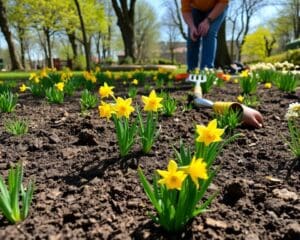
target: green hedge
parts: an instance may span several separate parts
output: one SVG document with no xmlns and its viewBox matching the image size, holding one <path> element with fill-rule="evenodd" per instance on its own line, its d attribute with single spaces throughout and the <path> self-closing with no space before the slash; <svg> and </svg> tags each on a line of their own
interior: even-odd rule
<svg viewBox="0 0 300 240">
<path fill-rule="evenodd" d="M 296 49 L 294 50 L 289 50 L 283 53 L 271 56 L 265 59 L 265 62 L 273 63 L 278 62 L 282 62 L 287 61 L 296 65 L 300 65 L 300 49 Z"/>
<path fill-rule="evenodd" d="M 287 44 L 286 45 L 286 49 L 288 50 L 292 49 L 296 49 L 300 48 L 300 39 L 296 39 L 298 40 L 295 40 Z"/>
</svg>

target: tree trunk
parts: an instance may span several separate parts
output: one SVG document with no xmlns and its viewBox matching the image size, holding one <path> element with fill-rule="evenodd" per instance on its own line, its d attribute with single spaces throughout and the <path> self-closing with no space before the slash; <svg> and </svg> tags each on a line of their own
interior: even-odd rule
<svg viewBox="0 0 300 240">
<path fill-rule="evenodd" d="M 106 45 L 107 56 L 111 57 L 112 53 L 111 55 L 111 49 L 112 33 L 112 29 L 111 25 L 109 25 L 108 30 L 107 47 Z"/>
<path fill-rule="evenodd" d="M 171 48 L 170 51 L 171 59 L 171 63 L 174 64 L 175 62 L 175 57 L 174 48 Z"/>
<path fill-rule="evenodd" d="M 131 5 L 128 9 L 128 5 L 127 0 L 120 0 L 121 8 L 119 5 L 117 1 L 118 0 L 112 0 L 112 4 L 118 19 L 117 23 L 120 29 L 125 49 L 125 57 L 130 57 L 133 61 L 134 63 L 135 59 L 135 55 L 134 46 L 135 41 L 134 26 L 134 12 L 136 0 L 131 0 L 129 4 Z"/>
<path fill-rule="evenodd" d="M 300 19 L 299 15 L 300 9 L 300 5 L 299 1 L 295 1 L 294 12 L 295 10 L 294 19 L 294 35 L 295 39 L 298 39 L 300 34 Z"/>
<path fill-rule="evenodd" d="M 173 65 L 175 62 L 175 44 L 173 43 L 171 37 L 169 40 L 169 47 L 171 62 Z"/>
<path fill-rule="evenodd" d="M 121 30 L 122 38 L 124 43 L 125 49 L 125 57 L 129 57 L 132 58 L 133 62 L 135 59 L 134 42 L 134 29 L 133 25 L 127 24 L 123 22 L 118 21 L 118 24 Z"/>
<path fill-rule="evenodd" d="M 24 38 L 23 36 L 20 36 L 20 45 L 21 59 L 21 63 L 24 69 L 26 69 L 25 54 Z"/>
<path fill-rule="evenodd" d="M 69 32 L 67 29 L 66 31 L 68 36 L 69 42 L 70 42 L 73 54 L 73 59 L 76 59 L 78 55 L 76 40 L 75 31 Z"/>
<path fill-rule="evenodd" d="M 265 44 L 266 53 L 266 57 L 270 57 L 271 55 L 272 50 L 275 43 L 276 43 L 276 40 L 273 36 L 271 41 L 266 37 L 264 36 Z"/>
<path fill-rule="evenodd" d="M 50 30 L 48 28 L 44 28 L 44 32 L 45 34 L 47 47 L 48 53 L 48 58 L 46 59 L 47 61 L 47 65 L 49 68 L 53 68 L 52 53 L 51 45 L 51 41 Z"/>
<path fill-rule="evenodd" d="M 108 55 L 106 47 L 103 45 L 102 46 L 102 53 L 103 59 L 107 59 L 106 58 Z"/>
<path fill-rule="evenodd" d="M 102 37 L 100 31 L 95 39 L 96 50 L 98 59 L 98 63 L 100 63 L 101 59 L 100 61 L 101 57 L 101 52 L 100 48 L 101 44 L 100 45 Z"/>
<path fill-rule="evenodd" d="M 12 38 L 12 36 L 8 26 L 8 22 L 7 18 L 6 9 L 2 0 L 0 0 L 0 27 L 3 34 L 7 43 L 10 56 L 11 64 L 11 70 L 23 70 L 22 66 L 19 60 L 18 59 L 15 48 Z"/>
<path fill-rule="evenodd" d="M 231 59 L 228 50 L 226 39 L 226 21 L 224 21 L 221 26 L 218 34 L 217 47 L 216 57 L 215 62 L 215 66 L 216 68 L 220 67 L 222 68 L 231 64 Z"/>
<path fill-rule="evenodd" d="M 88 41 L 86 33 L 85 26 L 83 18 L 80 7 L 80 5 L 78 0 L 74 0 L 77 10 L 80 22 L 82 34 L 83 36 L 83 42 L 85 54 L 86 60 L 86 70 L 89 71 L 91 70 L 90 57 L 90 50 Z"/>
<path fill-rule="evenodd" d="M 29 48 L 27 45 L 26 48 L 25 47 L 28 56 L 29 66 L 30 70 L 34 68 L 33 63 L 31 58 L 31 54 L 29 53 L 31 53 Z"/>
<path fill-rule="evenodd" d="M 21 59 L 21 63 L 24 69 L 26 69 L 25 54 L 25 41 L 24 37 L 25 31 L 24 29 L 18 26 L 17 29 L 19 38 L 20 46 Z"/>
</svg>

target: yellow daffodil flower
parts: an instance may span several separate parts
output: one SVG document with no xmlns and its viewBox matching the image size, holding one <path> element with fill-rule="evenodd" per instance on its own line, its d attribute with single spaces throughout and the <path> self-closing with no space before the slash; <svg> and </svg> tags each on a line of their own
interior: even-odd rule
<svg viewBox="0 0 300 240">
<path fill-rule="evenodd" d="M 95 75 L 91 75 L 90 77 L 90 81 L 93 83 L 96 83 L 97 81 L 97 79 Z"/>
<path fill-rule="evenodd" d="M 71 78 L 73 75 L 73 73 L 67 68 L 61 75 L 61 81 L 66 82 L 71 79 Z"/>
<path fill-rule="evenodd" d="M 40 80 L 36 73 L 31 73 L 29 79 L 29 80 L 33 80 L 37 85 L 40 81 Z"/>
<path fill-rule="evenodd" d="M 144 111 L 150 111 L 157 112 L 159 108 L 162 108 L 162 104 L 160 103 L 163 99 L 164 98 L 157 97 L 155 90 L 152 90 L 149 95 L 149 97 L 143 96 L 142 95 L 142 100 L 145 106 L 144 107 Z"/>
<path fill-rule="evenodd" d="M 161 178 L 157 183 L 166 185 L 167 189 L 174 189 L 181 190 L 181 186 L 187 175 L 182 171 L 181 170 L 177 171 L 178 168 L 176 163 L 174 160 L 170 160 L 169 164 L 168 165 L 168 169 L 167 171 L 163 170 L 157 170 L 158 174 L 162 176 L 162 180 Z"/>
<path fill-rule="evenodd" d="M 249 71 L 247 70 L 245 70 L 241 72 L 240 77 L 248 77 L 249 75 Z"/>
<path fill-rule="evenodd" d="M 99 89 L 99 93 L 101 98 L 106 98 L 110 96 L 114 96 L 114 92 L 113 91 L 114 87 L 108 86 L 106 82 L 105 82 L 103 87 L 102 85 Z"/>
<path fill-rule="evenodd" d="M 55 83 L 55 87 L 58 88 L 56 89 L 62 92 L 64 89 L 64 82 L 60 82 L 56 84 Z"/>
<path fill-rule="evenodd" d="M 131 98 L 125 99 L 118 97 L 116 100 L 116 104 L 114 108 L 114 110 L 118 118 L 123 117 L 129 118 L 129 117 L 134 110 L 134 108 L 130 105 L 132 104 L 132 100 Z"/>
<path fill-rule="evenodd" d="M 88 71 L 84 71 L 83 74 L 84 78 L 87 80 L 89 80 L 90 76 L 90 73 Z"/>
<path fill-rule="evenodd" d="M 196 127 L 196 131 L 198 135 L 197 139 L 195 140 L 198 142 L 204 142 L 205 146 L 207 146 L 212 143 L 221 141 L 222 139 L 221 137 L 224 132 L 224 129 L 221 129 L 217 128 L 217 120 L 215 119 L 211 121 L 210 121 L 207 127 L 206 127 L 202 125 L 197 125 Z"/>
<path fill-rule="evenodd" d="M 208 179 L 207 168 L 206 169 L 207 165 L 206 162 L 204 162 L 202 158 L 196 159 L 194 156 L 189 166 L 185 169 L 185 172 L 190 176 L 192 180 L 195 184 L 198 190 L 199 186 L 199 180 L 197 179 L 204 179 L 204 180 Z"/>
<path fill-rule="evenodd" d="M 200 69 L 198 68 L 196 68 L 194 72 L 194 74 L 199 75 L 200 73 Z"/>
<path fill-rule="evenodd" d="M 31 73 L 29 79 L 30 80 L 32 80 L 37 76 L 36 73 Z"/>
<path fill-rule="evenodd" d="M 43 78 L 48 77 L 47 70 L 47 68 L 43 68 L 40 74 L 40 77 Z"/>
<path fill-rule="evenodd" d="M 101 69 L 99 69 L 101 68 L 97 66 L 95 69 L 95 73 L 99 73 Z"/>
<path fill-rule="evenodd" d="M 234 79 L 233 81 L 235 84 L 239 83 L 239 80 L 238 79 Z"/>
<path fill-rule="evenodd" d="M 244 101 L 244 97 L 241 95 L 240 94 L 237 98 L 237 101 L 241 103 Z"/>
<path fill-rule="evenodd" d="M 101 118 L 105 118 L 110 119 L 112 115 L 113 111 L 113 106 L 110 104 L 106 103 L 102 101 L 101 100 L 101 105 L 99 105 L 98 110 L 99 110 L 99 114 Z"/>
<path fill-rule="evenodd" d="M 269 89 L 272 87 L 272 84 L 268 82 L 269 83 L 265 83 L 264 86 L 264 88 Z"/>
<path fill-rule="evenodd" d="M 227 74 L 224 74 L 223 79 L 225 81 L 229 81 L 231 79 L 231 75 Z"/>
<path fill-rule="evenodd" d="M 138 85 L 138 80 L 136 79 L 135 79 L 131 82 L 133 83 L 131 84 Z"/>
<path fill-rule="evenodd" d="M 91 81 L 92 83 L 96 83 L 97 79 L 95 75 L 94 76 L 93 72 L 91 72 L 85 71 L 83 74 L 84 78 L 88 81 Z"/>
<path fill-rule="evenodd" d="M 61 81 L 65 82 L 69 80 L 68 77 L 68 75 L 67 74 L 63 72 L 61 75 L 61 79 L 60 77 Z"/>
<path fill-rule="evenodd" d="M 158 71 L 158 73 L 165 73 L 166 72 L 164 68 L 159 68 Z"/>
<path fill-rule="evenodd" d="M 19 88 L 20 92 L 25 92 L 27 88 L 28 87 L 24 84 L 22 84 Z"/>
</svg>

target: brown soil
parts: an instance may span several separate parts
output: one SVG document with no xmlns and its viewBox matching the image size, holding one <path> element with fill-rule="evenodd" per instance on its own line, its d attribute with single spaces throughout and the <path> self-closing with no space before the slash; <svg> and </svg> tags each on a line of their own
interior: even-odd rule
<svg viewBox="0 0 300 240">
<path fill-rule="evenodd" d="M 215 165 L 221 165 L 221 169 L 210 188 L 209 193 L 219 189 L 220 193 L 209 208 L 209 212 L 195 218 L 182 234 L 172 235 L 166 233 L 148 218 L 147 213 L 153 209 L 144 193 L 138 178 L 136 169 L 138 164 L 142 167 L 149 178 L 156 168 L 164 169 L 169 159 L 174 156 L 173 145 L 178 146 L 180 138 L 187 144 L 193 144 L 194 128 L 195 124 L 206 123 L 212 118 L 212 112 L 207 109 L 195 109 L 183 111 L 187 91 L 180 87 L 171 93 L 179 99 L 180 105 L 174 117 L 169 118 L 161 117 L 160 121 L 162 132 L 151 153 L 147 155 L 141 154 L 139 145 L 135 146 L 130 156 L 123 161 L 119 158 L 113 124 L 99 118 L 97 109 L 92 110 L 88 116 L 80 114 L 79 97 L 68 98 L 63 105 L 50 105 L 43 100 L 35 99 L 29 94 L 21 94 L 15 115 L 28 119 L 30 124 L 29 133 L 22 137 L 14 137 L 4 132 L 3 121 L 14 114 L 0 114 L 0 173 L 6 175 L 11 164 L 22 160 L 25 166 L 25 180 L 35 178 L 36 188 L 29 217 L 23 222 L 17 225 L 11 225 L 0 215 L 0 239 L 151 239 L 245 239 L 249 240 L 270 239 L 300 239 L 300 197 L 299 165 L 295 167 L 289 180 L 284 179 L 293 160 L 285 139 L 289 136 L 284 116 L 289 103 L 300 101 L 300 93 L 286 94 L 275 89 L 265 90 L 261 87 L 257 92 L 261 103 L 258 109 L 264 116 L 265 126 L 261 129 L 251 129 L 240 126 L 236 131 L 244 135 L 226 147 L 216 161 Z M 234 100 L 239 93 L 238 85 L 228 84 L 221 88 L 215 88 L 207 97 L 213 100 Z"/>
</svg>

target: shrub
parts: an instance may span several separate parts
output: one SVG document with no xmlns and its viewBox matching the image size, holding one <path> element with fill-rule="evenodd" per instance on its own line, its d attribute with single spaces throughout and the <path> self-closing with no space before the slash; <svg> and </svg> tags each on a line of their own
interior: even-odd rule
<svg viewBox="0 0 300 240">
<path fill-rule="evenodd" d="M 276 62 L 282 62 L 287 61 L 292 63 L 296 65 L 300 65 L 300 49 L 297 49 L 293 50 L 289 50 L 283 53 L 271 56 L 265 59 L 265 62 L 275 63 Z"/>
</svg>

